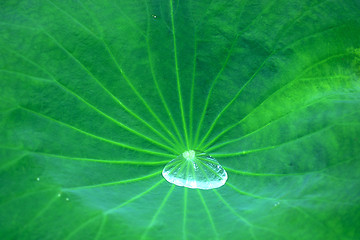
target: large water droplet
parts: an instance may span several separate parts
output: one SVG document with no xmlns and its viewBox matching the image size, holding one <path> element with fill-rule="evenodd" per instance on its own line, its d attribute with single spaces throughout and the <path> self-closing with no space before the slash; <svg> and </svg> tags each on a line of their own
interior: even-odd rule
<svg viewBox="0 0 360 240">
<path fill-rule="evenodd" d="M 216 159 L 206 154 L 207 153 L 191 150 L 190 150 L 183 153 L 176 158 L 169 162 L 164 168 L 162 174 L 167 181 L 176 185 L 190 188 L 207 189 L 211 189 L 220 187 L 224 185 L 228 177 L 226 172 Z"/>
</svg>

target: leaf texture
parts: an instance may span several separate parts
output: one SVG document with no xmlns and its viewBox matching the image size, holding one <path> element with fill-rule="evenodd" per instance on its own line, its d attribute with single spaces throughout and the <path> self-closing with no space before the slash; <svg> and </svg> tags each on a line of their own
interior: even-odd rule
<svg viewBox="0 0 360 240">
<path fill-rule="evenodd" d="M 66 239 L 183 239 L 300 239 L 340 239 L 351 240 L 360 235 L 360 139 L 360 5 L 358 0 L 339 1 L 333 0 L 272 0 L 206 0 L 202 1 L 146 0 L 99 1 L 89 0 L 39 0 L 0 2 L 0 239 Z M 188 149 L 205 152 L 216 159 L 227 172 L 228 180 L 224 186 L 206 191 L 181 187 L 169 183 L 160 175 L 164 166 Z"/>
</svg>

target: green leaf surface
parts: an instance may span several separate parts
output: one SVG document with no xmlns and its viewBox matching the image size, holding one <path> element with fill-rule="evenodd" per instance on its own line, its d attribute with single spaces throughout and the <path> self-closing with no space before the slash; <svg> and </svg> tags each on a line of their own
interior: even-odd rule
<svg viewBox="0 0 360 240">
<path fill-rule="evenodd" d="M 7 0 L 0 3 L 0 238 L 29 240 L 120 239 L 255 239 L 344 240 L 357 239 L 360 234 L 360 2 L 356 0 L 252 0 L 120 0 L 27 0 Z M 228 174 L 226 185 L 216 189 L 204 190 L 184 188 L 169 183 L 160 175 L 166 164 L 187 150 L 198 150 L 215 157 Z"/>
</svg>

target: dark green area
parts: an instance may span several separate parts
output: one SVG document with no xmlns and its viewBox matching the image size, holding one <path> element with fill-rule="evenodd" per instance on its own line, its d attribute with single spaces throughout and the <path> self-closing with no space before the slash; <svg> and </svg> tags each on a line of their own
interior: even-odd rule
<svg viewBox="0 0 360 240">
<path fill-rule="evenodd" d="M 28 240 L 121 239 L 246 239 L 350 240 L 360 237 L 360 4 L 358 0 L 252 0 L 181 0 L 175 1 L 151 0 L 78 0 L 7 0 L 0 3 L 0 238 Z M 228 173 L 229 179 L 225 186 L 215 190 L 194 190 L 171 185 L 162 178 L 161 171 L 166 163 L 188 149 L 201 150 L 216 158 Z"/>
</svg>

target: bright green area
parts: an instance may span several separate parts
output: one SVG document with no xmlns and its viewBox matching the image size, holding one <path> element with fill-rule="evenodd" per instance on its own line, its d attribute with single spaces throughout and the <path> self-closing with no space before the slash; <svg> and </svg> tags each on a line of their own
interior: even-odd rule
<svg viewBox="0 0 360 240">
<path fill-rule="evenodd" d="M 346 240 L 357 239 L 360 234 L 360 2 L 356 0 L 176 0 L 78 0 L 7 0 L 0 3 L 0 238 L 28 240 L 123 239 L 253 239 Z M 203 151 L 216 158 L 227 171 L 229 179 L 223 187 L 211 190 L 187 189 L 170 184 L 160 175 L 164 165 L 178 155 L 190 149 Z"/>
</svg>

